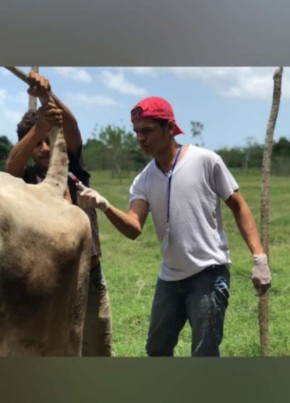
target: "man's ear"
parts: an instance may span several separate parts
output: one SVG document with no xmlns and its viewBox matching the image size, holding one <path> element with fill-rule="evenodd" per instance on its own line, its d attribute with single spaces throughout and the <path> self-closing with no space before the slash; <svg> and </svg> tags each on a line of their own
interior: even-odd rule
<svg viewBox="0 0 290 403">
<path fill-rule="evenodd" d="M 168 121 L 168 130 L 171 136 L 172 134 L 172 137 L 174 132 L 175 126 L 174 122 L 170 121 Z"/>
</svg>

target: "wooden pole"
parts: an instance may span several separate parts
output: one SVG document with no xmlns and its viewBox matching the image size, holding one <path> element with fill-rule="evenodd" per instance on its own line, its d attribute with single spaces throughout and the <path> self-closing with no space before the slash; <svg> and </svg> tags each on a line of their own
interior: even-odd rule
<svg viewBox="0 0 290 403">
<path fill-rule="evenodd" d="M 28 75 L 19 68 L 18 67 L 8 66 L 4 66 L 5 68 L 11 72 L 16 76 L 29 85 L 29 79 Z M 49 95 L 48 97 L 42 98 L 40 98 L 41 105 L 47 102 L 49 100 L 53 102 L 54 102 L 52 98 Z"/>
<path fill-rule="evenodd" d="M 29 95 L 28 108 L 29 111 L 36 111 L 37 109 L 37 98 L 31 95 Z M 33 66 L 35 67 L 31 67 L 31 71 L 38 73 L 39 71 L 39 67 L 37 66 Z"/>
<path fill-rule="evenodd" d="M 273 77 L 274 85 L 272 101 L 272 105 L 267 128 L 264 148 L 262 172 L 261 199 L 261 239 L 264 251 L 268 258 L 268 264 L 270 260 L 269 249 L 269 189 L 271 169 L 272 148 L 273 142 L 273 136 L 276 122 L 279 110 L 281 94 L 281 88 L 283 68 L 281 67 L 275 70 Z M 269 289 L 265 294 L 259 297 L 259 322 L 260 336 L 261 356 L 268 356 L 269 352 Z"/>
</svg>

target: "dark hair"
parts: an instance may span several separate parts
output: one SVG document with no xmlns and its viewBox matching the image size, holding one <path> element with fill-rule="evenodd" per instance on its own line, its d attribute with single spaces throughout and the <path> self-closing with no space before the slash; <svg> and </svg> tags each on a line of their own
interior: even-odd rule
<svg viewBox="0 0 290 403">
<path fill-rule="evenodd" d="M 21 120 L 18 124 L 17 126 L 17 130 L 18 140 L 20 141 L 30 130 L 35 124 L 37 120 L 37 111 L 27 111 L 23 116 Z"/>
<path fill-rule="evenodd" d="M 161 127 L 164 131 L 165 129 L 166 128 L 169 121 L 164 119 L 158 119 L 160 118 L 156 119 L 154 118 L 153 120 L 157 122 Z"/>
</svg>

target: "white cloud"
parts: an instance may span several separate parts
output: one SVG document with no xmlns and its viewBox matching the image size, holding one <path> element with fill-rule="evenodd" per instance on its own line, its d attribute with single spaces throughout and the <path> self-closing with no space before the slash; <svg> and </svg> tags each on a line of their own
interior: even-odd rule
<svg viewBox="0 0 290 403">
<path fill-rule="evenodd" d="M 209 86 L 214 88 L 222 95 L 228 97 L 244 99 L 271 99 L 273 90 L 273 75 L 276 67 L 175 67 L 167 70 L 180 79 L 192 79 L 201 80 Z M 282 87 L 283 96 L 289 98 L 290 96 L 290 77 L 288 69 L 284 69 Z"/>
<path fill-rule="evenodd" d="M 9 96 L 6 90 L 4 89 L 0 89 L 0 111 L 2 121 L 6 120 L 11 123 L 18 123 L 18 121 L 21 117 L 22 113 L 14 109 L 8 108 L 7 103 Z"/>
<path fill-rule="evenodd" d="M 200 79 L 204 80 L 223 79 L 235 76 L 239 74 L 249 74 L 253 68 L 250 67 L 174 67 L 167 70 L 172 73 L 177 77 L 184 79 Z"/>
<path fill-rule="evenodd" d="M 111 89 L 119 92 L 123 94 L 137 96 L 144 96 L 148 93 L 147 92 L 145 88 L 139 87 L 127 80 L 124 75 L 122 71 L 116 72 L 118 73 L 113 73 L 107 70 L 101 72 L 101 80 L 103 84 L 107 87 Z"/>
<path fill-rule="evenodd" d="M 13 74 L 6 69 L 7 68 L 1 67 L 0 70 L 0 76 L 5 77 L 9 77 L 10 74 Z"/>
<path fill-rule="evenodd" d="M 84 106 L 117 106 L 118 104 L 116 101 L 109 97 L 104 96 L 95 94 L 76 93 L 69 93 L 65 95 L 68 101 L 68 105 L 70 103 L 80 104 Z"/>
<path fill-rule="evenodd" d="M 53 69 L 61 76 L 67 79 L 70 79 L 76 81 L 85 83 L 89 83 L 92 82 L 92 78 L 90 74 L 84 69 L 83 68 L 69 67 L 54 67 Z"/>
<path fill-rule="evenodd" d="M 242 98 L 258 98 L 263 99 L 269 98 L 273 89 L 273 81 L 270 75 L 266 76 L 254 76 L 248 77 L 242 76 L 237 78 L 236 82 L 232 84 L 227 88 L 221 89 L 221 92 L 225 95 L 229 97 Z"/>
<path fill-rule="evenodd" d="M 3 135 L 7 136 L 10 140 L 10 141 L 15 142 L 17 138 L 16 133 L 16 126 L 17 124 L 20 120 L 23 114 L 23 111 L 17 111 L 16 109 L 12 109 L 8 107 L 7 103 L 9 96 L 6 90 L 4 89 L 0 89 L 0 109 L 1 123 L 1 127 L 0 134 Z"/>
<path fill-rule="evenodd" d="M 28 107 L 29 100 L 29 96 L 27 92 L 25 91 L 19 91 L 18 93 L 14 95 L 9 95 L 7 98 L 10 100 L 8 101 L 12 101 L 18 104 L 23 105 L 26 107 Z"/>
<path fill-rule="evenodd" d="M 120 70 L 124 72 L 130 72 L 134 74 L 139 76 L 156 77 L 157 75 L 157 68 L 147 67 L 124 67 L 120 69 Z"/>
<path fill-rule="evenodd" d="M 0 104 L 4 103 L 7 98 L 7 91 L 4 89 L 0 89 Z"/>
</svg>

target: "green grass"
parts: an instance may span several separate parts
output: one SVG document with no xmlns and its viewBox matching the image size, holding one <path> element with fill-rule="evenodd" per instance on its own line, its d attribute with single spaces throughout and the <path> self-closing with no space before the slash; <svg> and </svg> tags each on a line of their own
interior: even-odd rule
<svg viewBox="0 0 290 403">
<path fill-rule="evenodd" d="M 143 232 L 139 239 L 132 241 L 121 235 L 100 211 L 99 215 L 100 235 L 102 246 L 102 263 L 109 290 L 112 308 L 114 349 L 117 357 L 135 357 L 146 356 L 145 348 L 151 305 L 156 279 L 159 271 L 160 259 L 159 249 L 150 215 L 147 221 Z M 290 219 L 290 188 L 289 177 L 272 177 L 270 196 L 270 255 L 273 280 L 270 295 L 270 315 L 269 319 L 270 335 L 270 356 L 290 356 L 290 273 L 289 269 Z M 258 299 L 255 294 L 250 278 L 252 264 L 251 255 L 236 227 L 233 216 L 223 203 L 223 213 L 224 227 L 228 236 L 233 264 L 231 270 L 231 291 L 230 302 L 226 315 L 224 334 L 221 350 L 222 356 L 260 356 L 258 316 Z M 119 208 L 126 210 L 128 205 L 128 189 L 135 174 L 128 174 L 122 178 L 112 178 L 108 172 L 92 172 L 91 186 L 97 190 Z M 261 184 L 260 175 L 254 172 L 246 173 L 233 171 L 241 191 L 248 202 L 259 227 L 260 223 L 260 194 Z M 181 333 L 175 356 L 190 356 L 190 330 L 187 324 Z"/>
</svg>

